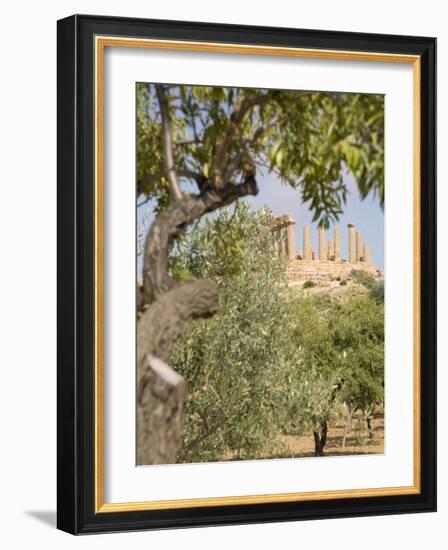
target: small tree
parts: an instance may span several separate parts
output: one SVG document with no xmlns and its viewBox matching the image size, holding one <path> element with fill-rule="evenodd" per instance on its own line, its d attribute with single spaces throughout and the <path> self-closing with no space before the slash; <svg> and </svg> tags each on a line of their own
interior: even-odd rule
<svg viewBox="0 0 448 550">
<path fill-rule="evenodd" d="M 267 212 L 252 213 L 249 205 L 243 203 L 233 209 L 224 209 L 210 219 L 206 219 L 188 235 L 178 253 L 172 275 L 189 273 L 194 278 L 208 277 L 218 285 L 220 299 L 218 312 L 210 319 L 196 322 L 179 341 L 172 359 L 172 365 L 186 380 L 189 388 L 177 458 L 178 462 L 218 461 L 227 458 L 259 458 L 284 425 L 286 412 L 283 407 L 288 390 L 288 376 L 293 368 L 300 363 L 300 351 L 294 345 L 291 336 L 293 318 L 285 272 L 285 260 L 279 254 L 267 224 Z"/>
<path fill-rule="evenodd" d="M 347 434 L 353 415 L 358 410 L 362 410 L 365 414 L 384 399 L 384 305 L 368 298 L 360 298 L 335 306 L 330 322 L 330 328 L 334 345 L 343 355 L 342 370 L 343 381 L 340 391 L 340 399 L 348 406 L 342 443 L 345 448 Z"/>
<path fill-rule="evenodd" d="M 345 446 L 347 432 L 354 412 L 359 409 L 366 413 L 375 405 L 383 400 L 384 372 L 384 306 L 366 297 L 349 300 L 343 303 L 334 303 L 327 297 L 301 298 L 296 305 L 297 320 L 294 335 L 295 341 L 302 351 L 301 368 L 297 370 L 295 387 L 297 401 L 291 403 L 293 415 L 297 415 L 296 428 L 298 432 L 302 430 L 312 430 L 315 443 L 315 456 L 322 456 L 327 441 L 328 425 L 337 399 L 347 404 L 347 412 L 342 445 Z"/>
<path fill-rule="evenodd" d="M 331 302 L 325 296 L 319 297 L 298 299 L 295 305 L 296 323 L 295 321 L 294 341 L 302 352 L 301 368 L 296 371 L 294 378 L 295 397 L 296 401 L 291 403 L 293 416 L 296 420 L 295 426 L 298 433 L 311 430 L 313 434 L 315 443 L 315 456 L 323 456 L 327 438 L 328 426 L 333 406 L 340 383 L 341 374 L 340 365 L 340 355 L 332 344 L 332 340 L 328 328 L 328 317 L 333 307 Z"/>
</svg>

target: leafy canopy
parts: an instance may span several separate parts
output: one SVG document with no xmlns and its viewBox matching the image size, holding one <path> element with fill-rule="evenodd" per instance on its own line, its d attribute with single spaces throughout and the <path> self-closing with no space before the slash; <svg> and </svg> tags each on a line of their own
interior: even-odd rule
<svg viewBox="0 0 448 550">
<path fill-rule="evenodd" d="M 384 304 L 369 298 L 358 298 L 343 304 L 336 305 L 332 313 L 329 326 L 335 348 L 343 353 L 341 361 L 343 381 L 341 388 L 341 399 L 347 403 L 353 410 L 360 409 L 365 410 L 373 405 L 381 402 L 384 397 Z"/>
<path fill-rule="evenodd" d="M 339 218 L 347 197 L 347 189 L 342 176 L 347 170 L 355 177 L 362 199 L 370 193 L 376 194 L 383 205 L 384 197 L 384 96 L 366 94 L 265 90 L 234 88 L 171 85 L 165 86 L 173 136 L 174 160 L 178 178 L 185 190 L 192 191 L 191 185 L 206 181 L 217 187 L 241 181 L 246 173 L 275 173 L 282 182 L 298 189 L 304 202 L 308 202 L 314 214 L 314 220 L 325 226 Z M 163 128 L 160 110 L 154 85 L 141 83 L 137 87 L 137 176 L 139 193 L 155 198 L 159 209 L 163 209 L 170 201 L 168 182 L 164 175 Z"/>
</svg>

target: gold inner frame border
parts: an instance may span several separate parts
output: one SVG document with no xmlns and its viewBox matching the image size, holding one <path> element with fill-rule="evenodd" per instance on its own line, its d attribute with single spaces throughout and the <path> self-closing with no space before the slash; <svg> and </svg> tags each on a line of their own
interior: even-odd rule
<svg viewBox="0 0 448 550">
<path fill-rule="evenodd" d="M 169 40 L 130 38 L 114 36 L 96 36 L 94 41 L 95 81 L 95 236 L 95 353 L 94 357 L 95 403 L 95 458 L 94 462 L 95 492 L 95 513 L 125 512 L 268 503 L 297 502 L 351 498 L 420 494 L 421 488 L 421 435 L 420 414 L 421 400 L 420 377 L 421 372 L 420 357 L 420 284 L 421 262 L 420 177 L 421 155 L 420 133 L 421 109 L 420 91 L 421 87 L 421 56 L 413 55 L 285 47 Z M 295 57 L 319 59 L 413 64 L 413 267 L 413 299 L 414 303 L 413 344 L 413 463 L 413 485 L 392 487 L 251 495 L 133 502 L 108 503 L 104 502 L 104 56 L 106 47 L 138 48 L 215 53 Z"/>
</svg>

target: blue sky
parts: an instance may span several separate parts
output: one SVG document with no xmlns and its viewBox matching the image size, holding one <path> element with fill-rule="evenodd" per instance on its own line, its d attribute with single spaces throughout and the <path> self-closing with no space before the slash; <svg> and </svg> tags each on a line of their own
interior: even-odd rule
<svg viewBox="0 0 448 550">
<path fill-rule="evenodd" d="M 363 200 L 360 198 L 356 183 L 350 175 L 345 175 L 344 180 L 349 191 L 346 205 L 338 223 L 341 229 L 342 258 L 348 258 L 348 246 L 347 223 L 353 223 L 356 230 L 361 230 L 364 244 L 369 244 L 371 249 L 372 262 L 380 268 L 384 270 L 384 214 L 379 204 L 378 198 L 370 196 Z M 244 199 L 252 203 L 254 211 L 267 205 L 277 216 L 290 213 L 296 221 L 296 245 L 298 250 L 303 250 L 302 229 L 306 224 L 311 226 L 311 240 L 316 252 L 318 248 L 318 236 L 317 225 L 312 223 L 312 214 L 307 205 L 302 202 L 300 192 L 286 185 L 282 185 L 274 174 L 269 174 L 257 178 L 260 191 L 257 196 Z M 150 202 L 138 209 L 137 221 L 139 225 L 145 216 L 147 228 L 151 224 L 153 219 L 152 206 Z M 327 239 L 333 239 L 333 225 L 327 233 Z M 141 257 L 138 261 L 138 273 L 141 274 Z M 194 190 L 190 186 L 188 190 Z"/>
</svg>

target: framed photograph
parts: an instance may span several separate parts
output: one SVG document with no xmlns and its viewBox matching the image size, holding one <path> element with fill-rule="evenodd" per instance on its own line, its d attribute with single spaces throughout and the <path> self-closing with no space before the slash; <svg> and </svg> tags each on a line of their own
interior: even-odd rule
<svg viewBox="0 0 448 550">
<path fill-rule="evenodd" d="M 435 111 L 436 39 L 430 38 L 74 15 L 58 22 L 58 527 L 72 534 L 435 511 L 436 507 L 436 304 Z"/>
</svg>

